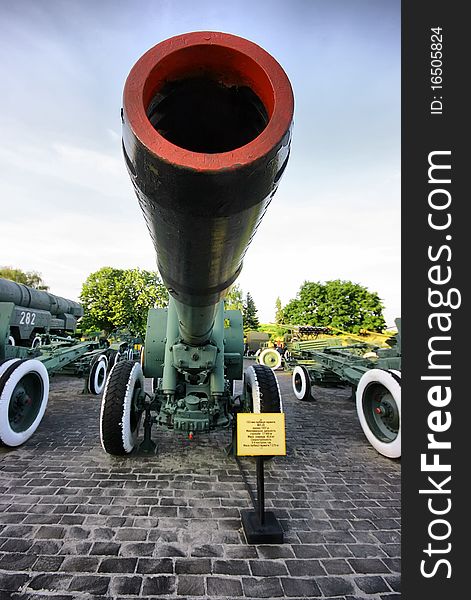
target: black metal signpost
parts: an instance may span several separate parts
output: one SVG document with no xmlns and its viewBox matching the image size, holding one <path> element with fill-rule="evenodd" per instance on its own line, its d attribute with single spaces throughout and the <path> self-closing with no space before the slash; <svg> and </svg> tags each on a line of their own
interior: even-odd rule
<svg viewBox="0 0 471 600">
<path fill-rule="evenodd" d="M 242 523 L 247 540 L 249 544 L 280 544 L 284 542 L 283 531 L 273 512 L 265 510 L 264 483 L 264 465 L 265 457 L 257 456 L 256 461 L 257 483 L 257 503 L 256 510 L 245 510 L 241 512 Z"/>
<path fill-rule="evenodd" d="M 237 428 L 237 455 L 256 455 L 256 467 L 257 497 L 250 493 L 254 506 L 254 510 L 247 510 L 241 511 L 242 523 L 247 540 L 249 544 L 280 544 L 284 542 L 283 531 L 273 512 L 265 510 L 264 462 L 272 455 L 286 455 L 284 420 L 284 414 L 280 413 L 244 414 L 239 412 Z"/>
</svg>

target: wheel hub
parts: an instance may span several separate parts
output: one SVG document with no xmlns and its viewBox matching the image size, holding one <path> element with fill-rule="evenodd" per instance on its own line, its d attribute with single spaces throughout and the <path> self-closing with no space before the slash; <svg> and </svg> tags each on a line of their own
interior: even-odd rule
<svg viewBox="0 0 471 600">
<path fill-rule="evenodd" d="M 43 391 L 41 379 L 30 373 L 22 378 L 15 387 L 12 394 L 8 412 L 8 417 L 11 429 L 16 433 L 22 432 L 29 428 L 34 421 L 40 408 Z"/>
<path fill-rule="evenodd" d="M 395 401 L 391 393 L 382 384 L 376 383 L 367 387 L 363 398 L 364 414 L 369 426 L 377 438 L 384 442 L 389 443 L 395 440 L 399 431 L 399 411 Z"/>
</svg>

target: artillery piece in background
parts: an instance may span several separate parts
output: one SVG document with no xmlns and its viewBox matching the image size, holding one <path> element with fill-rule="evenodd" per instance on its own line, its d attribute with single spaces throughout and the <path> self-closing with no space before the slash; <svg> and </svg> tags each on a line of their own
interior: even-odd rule
<svg viewBox="0 0 471 600">
<path fill-rule="evenodd" d="M 87 387 L 90 392 L 97 395 L 103 391 L 111 356 L 110 349 L 101 347 L 98 341 L 80 342 L 69 335 L 75 332 L 78 320 L 83 314 L 83 308 L 79 303 L 2 278 L 0 282 L 0 444 L 13 447 L 25 443 L 37 429 L 45 413 L 49 391 L 49 376 L 65 369 L 71 374 L 87 377 Z"/>
<path fill-rule="evenodd" d="M 0 278 L 0 303 L 13 303 L 14 307 L 9 319 L 10 332 L 8 341 L 12 345 L 34 347 L 40 343 L 39 334 L 52 334 L 63 336 L 75 332 L 78 320 L 83 314 L 83 307 L 77 302 L 60 297 L 45 291 L 35 289 L 7 279 Z"/>
<path fill-rule="evenodd" d="M 144 54 L 132 69 L 125 83 L 122 114 L 124 158 L 157 254 L 158 269 L 170 295 L 168 308 L 149 310 L 142 365 L 121 360 L 112 369 L 103 395 L 100 426 L 102 446 L 109 454 L 126 455 L 135 448 L 140 420 L 145 413 L 143 450 L 151 451 L 156 447 L 150 436 L 152 423 L 192 434 L 230 426 L 237 408 L 252 412 L 280 412 L 282 404 L 277 381 L 271 369 L 261 365 L 251 366 L 245 371 L 243 392 L 240 401 L 233 396 L 233 382 L 242 379 L 244 346 L 241 311 L 224 309 L 223 298 L 240 273 L 245 253 L 277 188 L 289 157 L 294 102 L 290 82 L 281 67 L 268 53 L 254 43 L 226 33 L 194 32 L 167 39 Z M 150 395 L 144 390 L 144 377 L 153 378 L 155 388 Z"/>
<path fill-rule="evenodd" d="M 291 344 L 289 366 L 293 368 L 292 381 L 293 392 L 299 400 L 311 400 L 311 385 L 316 384 L 349 384 L 355 394 L 357 414 L 364 433 L 371 445 L 381 454 L 390 458 L 397 458 L 401 456 L 401 320 L 396 318 L 397 334 L 390 336 L 383 347 L 373 343 L 361 342 L 348 345 L 334 344 L 335 339 L 314 341 Z"/>
</svg>

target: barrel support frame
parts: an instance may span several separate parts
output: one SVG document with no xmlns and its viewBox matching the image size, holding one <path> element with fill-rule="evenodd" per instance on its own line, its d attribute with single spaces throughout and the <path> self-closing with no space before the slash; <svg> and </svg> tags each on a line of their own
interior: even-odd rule
<svg viewBox="0 0 471 600">
<path fill-rule="evenodd" d="M 157 379 L 149 408 L 156 414 L 152 421 L 161 425 L 190 432 L 205 431 L 230 425 L 231 417 L 232 380 L 242 378 L 242 361 L 243 337 L 242 319 L 239 311 L 224 311 L 224 301 L 218 302 L 213 328 L 209 339 L 199 344 L 190 344 L 186 342 L 183 329 L 179 321 L 176 303 L 170 295 L 168 308 L 150 310 L 145 347 L 143 370 L 146 377 L 162 373 Z M 155 335 L 156 325 L 161 332 L 165 330 L 165 339 Z"/>
</svg>

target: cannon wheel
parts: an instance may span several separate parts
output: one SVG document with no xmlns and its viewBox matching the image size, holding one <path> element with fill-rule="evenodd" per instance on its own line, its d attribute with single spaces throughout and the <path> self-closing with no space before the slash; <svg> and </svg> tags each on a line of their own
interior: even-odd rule
<svg viewBox="0 0 471 600">
<path fill-rule="evenodd" d="M 276 349 L 272 348 L 265 348 L 258 357 L 258 360 L 261 365 L 264 365 L 274 370 L 278 369 L 282 363 L 282 358 L 280 354 Z"/>
<path fill-rule="evenodd" d="M 252 365 L 245 370 L 244 377 L 244 397 L 248 403 L 247 407 L 249 412 L 258 413 L 282 412 L 282 401 L 277 379 L 271 368 L 264 365 Z"/>
<path fill-rule="evenodd" d="M 371 369 L 361 377 L 356 394 L 356 402 L 357 412 L 363 432 L 373 447 L 381 454 L 390 458 L 399 458 L 401 454 L 401 375 L 400 371 L 391 370 Z"/>
<path fill-rule="evenodd" d="M 244 374 L 243 389 L 244 393 L 243 396 L 248 405 L 247 407 L 250 412 L 258 414 L 261 413 L 278 413 L 283 412 L 281 396 L 277 379 L 272 369 L 264 365 L 259 364 L 248 367 Z M 264 460 L 270 460 L 273 456 L 264 456 Z"/>
<path fill-rule="evenodd" d="M 92 366 L 90 372 L 88 380 L 88 387 L 91 393 L 95 395 L 99 395 L 103 390 L 105 386 L 106 382 L 106 377 L 108 369 L 108 360 L 106 355 L 102 354 L 97 357 Z"/>
<path fill-rule="evenodd" d="M 140 363 L 122 360 L 114 364 L 108 378 L 102 400 L 100 420 L 100 432 L 102 446 L 107 453 L 121 456 L 129 454 L 136 445 L 141 413 L 137 405 L 140 396 L 144 390 L 144 379 Z"/>
<path fill-rule="evenodd" d="M 0 366 L 0 443 L 6 446 L 15 447 L 27 441 L 37 429 L 44 415 L 47 405 L 49 389 L 49 377 L 45 366 L 39 361 L 35 359 L 7 361 Z"/>
<path fill-rule="evenodd" d="M 306 401 L 314 399 L 311 394 L 311 382 L 309 373 L 306 367 L 302 365 L 297 365 L 294 370 L 292 376 L 292 387 L 295 397 L 299 400 Z"/>
</svg>

